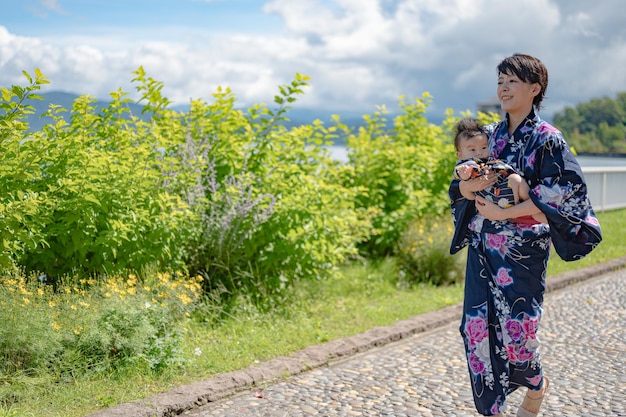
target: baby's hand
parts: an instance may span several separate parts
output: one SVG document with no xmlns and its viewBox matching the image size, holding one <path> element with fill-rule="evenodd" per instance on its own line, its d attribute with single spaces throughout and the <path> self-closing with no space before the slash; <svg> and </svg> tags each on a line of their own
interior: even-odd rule
<svg viewBox="0 0 626 417">
<path fill-rule="evenodd" d="M 457 174 L 459 178 L 460 179 L 466 181 L 464 180 L 469 180 L 471 177 L 472 171 L 475 169 L 466 164 L 462 164 L 464 165 L 459 165 L 456 169 Z"/>
<path fill-rule="evenodd" d="M 477 163 L 473 161 L 469 161 L 458 165 L 455 169 L 456 174 L 458 178 L 465 181 L 478 176 L 481 174 L 481 170 Z"/>
</svg>

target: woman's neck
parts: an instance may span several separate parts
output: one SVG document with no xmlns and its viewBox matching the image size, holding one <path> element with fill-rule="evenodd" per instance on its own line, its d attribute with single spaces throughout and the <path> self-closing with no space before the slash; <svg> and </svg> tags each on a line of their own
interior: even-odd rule
<svg viewBox="0 0 626 417">
<path fill-rule="evenodd" d="M 509 122 L 508 131 L 509 135 L 513 135 L 515 131 L 531 112 L 532 106 L 530 108 L 517 112 L 512 113 L 508 113 L 508 124 Z"/>
</svg>

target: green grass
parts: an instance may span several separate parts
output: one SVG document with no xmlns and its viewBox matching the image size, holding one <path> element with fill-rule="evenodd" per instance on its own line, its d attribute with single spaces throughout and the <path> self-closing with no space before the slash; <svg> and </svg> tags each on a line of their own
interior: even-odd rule
<svg viewBox="0 0 626 417">
<path fill-rule="evenodd" d="M 305 347 L 356 334 L 377 326 L 386 326 L 414 316 L 460 302 L 462 298 L 462 285 L 439 287 L 423 285 L 412 288 L 403 288 L 396 285 L 397 267 L 394 261 L 388 260 L 380 263 L 345 267 L 337 276 L 324 281 L 301 283 L 290 302 L 282 311 L 271 314 L 262 313 L 251 308 L 242 308 L 238 313 L 218 326 L 211 326 L 207 323 L 193 322 L 188 329 L 183 348 L 188 361 L 178 369 L 171 369 L 159 374 L 147 374 L 139 370 L 113 375 L 107 375 L 98 380 L 75 380 L 58 383 L 30 380 L 26 378 L 5 382 L 5 388 L 14 393 L 17 402 L 0 404 L 0 417 L 27 416 L 52 416 L 74 417 L 83 416 L 102 408 L 164 392 L 176 386 L 208 378 L 216 374 L 241 369 L 278 356 L 287 355 Z M 547 277 L 626 256 L 626 210 L 598 213 L 604 236 L 604 242 L 584 260 L 573 262 L 562 262 L 553 252 Z"/>
<path fill-rule="evenodd" d="M 626 231 L 626 210 L 622 209 L 600 213 L 597 213 L 602 228 L 603 240 L 597 248 L 593 252 L 583 259 L 575 262 L 566 262 L 560 259 L 556 253 L 552 251 L 548 269 L 548 277 L 556 275 L 565 272 L 570 271 L 605 262 L 626 256 L 626 239 L 623 238 Z"/>
</svg>

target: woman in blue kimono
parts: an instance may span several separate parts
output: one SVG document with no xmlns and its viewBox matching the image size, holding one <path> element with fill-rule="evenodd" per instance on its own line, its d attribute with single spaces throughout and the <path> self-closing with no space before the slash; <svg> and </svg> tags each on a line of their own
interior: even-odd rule
<svg viewBox="0 0 626 417">
<path fill-rule="evenodd" d="M 449 189 L 455 232 L 450 251 L 454 254 L 468 245 L 465 285 L 464 312 L 460 329 L 464 340 L 475 405 L 480 414 L 502 416 L 507 396 L 519 387 L 527 387 L 527 393 L 517 412 L 518 417 L 537 416 L 549 382 L 543 374 L 537 334 L 541 317 L 547 264 L 552 243 L 559 256 L 568 261 L 583 258 L 601 241 L 600 227 L 587 196 L 587 189 L 581 169 L 560 132 L 537 115 L 548 84 L 548 73 L 542 62 L 532 56 L 516 54 L 503 60 L 497 67 L 498 79 L 497 96 L 506 115 L 505 120 L 485 127 L 489 137 L 490 156 L 505 161 L 524 177 L 530 187 L 530 199 L 508 208 L 504 209 L 474 194 L 493 185 L 496 179 L 494 173 L 467 181 L 453 180 Z M 528 217 L 542 212 L 549 223 L 534 223 Z"/>
</svg>

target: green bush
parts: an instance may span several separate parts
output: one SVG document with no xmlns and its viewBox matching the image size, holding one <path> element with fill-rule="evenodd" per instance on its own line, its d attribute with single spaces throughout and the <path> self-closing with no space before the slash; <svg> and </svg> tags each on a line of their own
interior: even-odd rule
<svg viewBox="0 0 626 417">
<path fill-rule="evenodd" d="M 52 328 L 49 313 L 50 309 L 47 304 L 38 301 L 51 296 L 51 287 L 28 285 L 23 277 L 11 277 L 5 276 L 0 278 L 0 321 L 2 325 L 0 329 L 0 377 L 5 378 L 9 375 L 23 374 L 29 376 L 36 376 L 46 369 L 55 352 L 61 348 L 63 337 Z"/>
<path fill-rule="evenodd" d="M 425 115 L 430 96 L 426 93 L 410 105 L 400 100 L 401 113 L 394 118 L 393 128 L 388 128 L 384 108 L 370 116 L 365 116 L 366 126 L 359 129 L 358 134 L 350 134 L 347 138 L 349 164 L 353 166 L 349 180 L 357 190 L 357 207 L 370 209 L 374 215 L 372 233 L 360 245 L 368 256 L 378 257 L 392 255 L 404 230 L 411 221 L 429 213 L 441 213 L 448 206 L 447 190 L 455 160 L 454 148 L 441 127 L 429 123 Z"/>
<path fill-rule="evenodd" d="M 8 192 L 0 197 L 6 263 L 25 267 L 27 271 L 43 271 L 50 283 L 64 275 L 87 276 L 129 270 L 140 271 L 145 265 L 204 272 L 209 288 L 223 288 L 226 292 L 250 291 L 259 299 L 284 290 L 293 280 L 306 276 L 320 276 L 356 253 L 355 244 L 367 234 L 370 226 L 367 211 L 355 207 L 352 188 L 345 188 L 340 173 L 346 170 L 330 159 L 326 146 L 336 135 L 336 127 L 326 128 L 321 123 L 288 130 L 281 124 L 289 107 L 308 79 L 298 74 L 291 84 L 280 87 L 274 103 L 279 107 L 273 112 L 264 105 L 254 105 L 245 112 L 234 108 L 234 95 L 227 89 L 218 89 L 213 104 L 195 100 L 187 114 L 166 109 L 170 101 L 161 94 L 163 84 L 147 76 L 141 67 L 134 74 L 144 105 L 144 118 L 129 113 L 124 91 L 112 93 L 112 103 L 98 111 L 94 100 L 86 95 L 77 99 L 70 112 L 52 105 L 47 115 L 54 121 L 38 132 L 28 132 L 24 117 L 32 110 L 24 103 L 47 80 L 39 73 L 28 88 L 3 89 L 3 138 L 9 152 L 3 154 L 4 174 L 0 180 Z"/>
<path fill-rule="evenodd" d="M 354 205 L 354 190 L 343 183 L 342 176 L 346 169 L 331 159 L 326 148 L 338 134 L 338 127 L 326 127 L 320 122 L 287 130 L 283 124 L 288 107 L 306 84 L 307 77 L 298 75 L 291 84 L 279 87 L 280 92 L 275 98 L 276 110 L 272 111 L 264 105 L 254 105 L 245 112 L 233 108 L 234 98 L 230 90 L 219 90 L 212 104 L 194 101 L 186 122 L 189 129 L 184 142 L 172 153 L 177 172 L 193 166 L 190 172 L 195 181 L 180 182 L 179 192 L 200 220 L 190 239 L 188 264 L 191 271 L 202 271 L 208 290 L 221 292 L 226 298 L 241 293 L 260 304 L 273 305 L 296 279 L 321 277 L 358 252 L 355 245 L 369 232 L 370 224 L 366 211 Z"/>
<path fill-rule="evenodd" d="M 199 279 L 164 273 L 156 273 L 142 280 L 131 274 L 125 277 L 109 278 L 105 281 L 87 280 L 59 281 L 56 291 L 49 285 L 41 284 L 34 276 L 28 279 L 20 273 L 0 277 L 0 318 L 3 324 L 0 334 L 0 376 L 4 378 L 20 374 L 39 376 L 49 374 L 58 378 L 121 369 L 130 365 L 140 366 L 153 371 L 160 371 L 177 363 L 180 359 L 179 344 L 184 331 L 184 325 L 200 296 L 201 284 Z"/>
<path fill-rule="evenodd" d="M 193 99 L 189 112 L 169 111 L 170 101 L 162 95 L 163 84 L 151 78 L 140 68 L 133 74 L 143 105 L 143 117 L 129 113 L 126 94 L 119 90 L 111 94 L 112 102 L 100 111 L 91 97 L 78 97 L 70 112 L 52 105 L 46 115 L 53 121 L 38 132 L 28 132 L 25 118 L 32 109 L 24 102 L 47 81 L 38 71 L 27 88 L 3 89 L 0 134 L 9 151 L 3 155 L 4 169 L 0 181 L 8 192 L 0 197 L 0 225 L 3 231 L 5 264 L 14 264 L 33 272 L 42 271 L 53 282 L 61 277 L 111 276 L 123 270 L 140 271 L 148 264 L 163 270 L 181 270 L 205 275 L 205 290 L 232 296 L 243 295 L 271 307 L 296 280 L 323 277 L 350 258 L 364 254 L 374 258 L 392 255 L 409 222 L 430 213 L 442 213 L 448 204 L 446 194 L 455 155 L 446 129 L 429 123 L 424 114 L 430 98 L 427 93 L 411 105 L 400 100 L 400 113 L 387 128 L 383 110 L 365 118 L 366 126 L 353 133 L 336 117 L 331 127 L 319 122 L 287 129 L 284 124 L 290 106 L 307 85 L 308 77 L 298 74 L 290 84 L 279 86 L 272 111 L 262 103 L 243 110 L 235 108 L 235 97 L 229 89 L 218 88 L 211 103 Z M 331 159 L 327 147 L 340 137 L 346 137 L 350 162 L 343 164 Z"/>
<path fill-rule="evenodd" d="M 0 223 L 4 245 L 3 264 L 24 267 L 28 271 L 43 271 L 52 281 L 66 274 L 82 276 L 106 273 L 110 274 L 127 269 L 139 270 L 146 265 L 157 263 L 164 267 L 180 268 L 182 259 L 178 235 L 182 222 L 191 215 L 178 197 L 163 191 L 159 160 L 161 143 L 154 143 L 149 135 L 140 135 L 147 124 L 129 113 L 122 92 L 113 93 L 111 105 L 98 112 L 92 98 L 85 96 L 77 98 L 67 121 L 67 111 L 52 105 L 46 114 L 54 120 L 40 131 L 30 133 L 24 118 L 33 110 L 23 103 L 29 98 L 38 98 L 33 92 L 48 81 L 37 71 L 37 79 L 28 78 L 31 83 L 28 87 L 3 88 L 0 118 L 0 139 L 6 152 L 0 153 L 0 185 L 4 191 L 0 197 Z"/>
<path fill-rule="evenodd" d="M 464 265 L 460 256 L 453 256 L 448 252 L 453 233 L 453 227 L 449 212 L 447 216 L 440 216 L 428 215 L 414 221 L 409 226 L 399 241 L 397 254 L 401 272 L 401 282 L 410 286 L 420 283 L 430 283 L 436 285 L 447 285 L 462 282 L 464 275 Z"/>
</svg>

